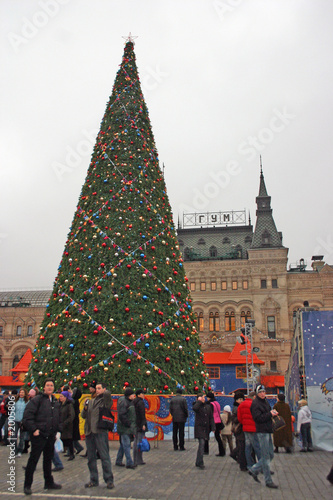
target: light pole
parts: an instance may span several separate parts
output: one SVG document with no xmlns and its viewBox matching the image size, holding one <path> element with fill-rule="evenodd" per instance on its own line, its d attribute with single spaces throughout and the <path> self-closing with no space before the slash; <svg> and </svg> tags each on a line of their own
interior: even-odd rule
<svg viewBox="0 0 333 500">
<path fill-rule="evenodd" d="M 254 389 L 254 372 L 253 353 L 252 333 L 252 330 L 255 325 L 255 320 L 249 319 L 248 319 L 246 323 L 247 330 L 247 334 L 250 338 L 251 354 L 251 372 L 252 388 L 252 392 Z"/>
</svg>

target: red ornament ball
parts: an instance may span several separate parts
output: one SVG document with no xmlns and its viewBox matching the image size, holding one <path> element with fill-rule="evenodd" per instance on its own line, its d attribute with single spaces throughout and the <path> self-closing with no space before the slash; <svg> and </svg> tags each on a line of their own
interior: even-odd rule
<svg viewBox="0 0 333 500">
<path fill-rule="evenodd" d="M 129 385 L 128 381 L 127 383 L 126 381 L 124 384 L 125 387 L 128 387 Z"/>
<path fill-rule="evenodd" d="M 85 388 L 89 387 L 88 386 L 88 385 L 85 381 L 83 384 L 84 389 Z"/>
<path fill-rule="evenodd" d="M 131 359 L 129 357 L 126 361 L 127 364 L 130 364 L 131 363 Z"/>
<path fill-rule="evenodd" d="M 168 390 L 168 385 L 165 385 L 164 388 L 164 390 Z"/>
<path fill-rule="evenodd" d="M 59 339 L 63 339 L 64 338 L 63 334 L 60 334 L 59 337 Z"/>
</svg>

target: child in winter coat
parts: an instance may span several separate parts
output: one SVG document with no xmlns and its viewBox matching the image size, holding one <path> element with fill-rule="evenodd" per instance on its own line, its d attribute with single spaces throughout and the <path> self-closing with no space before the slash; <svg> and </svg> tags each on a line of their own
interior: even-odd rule
<svg viewBox="0 0 333 500">
<path fill-rule="evenodd" d="M 226 450 L 227 443 L 228 443 L 230 452 L 232 452 L 234 448 L 233 443 L 232 430 L 231 407 L 228 405 L 224 406 L 223 411 L 221 414 L 221 418 L 222 422 L 224 425 L 224 427 L 221 432 L 222 442 L 223 440 L 224 449 Z"/>
<path fill-rule="evenodd" d="M 301 452 L 313 452 L 313 447 L 311 433 L 311 429 L 312 415 L 310 410 L 305 399 L 301 399 L 298 403 L 299 409 L 297 427 L 297 432 L 301 434 L 302 440 L 302 447 Z"/>
</svg>

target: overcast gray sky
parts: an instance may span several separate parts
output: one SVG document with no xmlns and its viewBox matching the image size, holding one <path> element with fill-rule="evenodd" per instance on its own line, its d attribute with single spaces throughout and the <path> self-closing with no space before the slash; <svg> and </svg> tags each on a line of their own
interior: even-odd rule
<svg viewBox="0 0 333 500">
<path fill-rule="evenodd" d="M 1 36 L 1 124 L 0 271 L 0 288 L 52 287 L 79 195 L 89 164 L 94 142 L 122 57 L 126 34 L 135 35 L 135 53 L 144 95 L 148 108 L 161 164 L 165 162 L 165 178 L 175 221 L 183 211 L 248 210 L 255 223 L 255 200 L 259 186 L 259 157 L 261 153 L 267 189 L 272 198 L 273 213 L 278 230 L 283 232 L 284 245 L 289 248 L 289 264 L 304 257 L 310 265 L 312 254 L 324 254 L 327 262 L 333 264 L 332 200 L 333 48 L 333 1 L 322 0 L 0 0 Z"/>
</svg>

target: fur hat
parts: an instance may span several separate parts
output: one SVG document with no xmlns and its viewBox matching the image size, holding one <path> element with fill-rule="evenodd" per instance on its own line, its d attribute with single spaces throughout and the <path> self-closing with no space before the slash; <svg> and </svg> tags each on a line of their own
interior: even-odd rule
<svg viewBox="0 0 333 500">
<path fill-rule="evenodd" d="M 96 389 L 96 385 L 97 385 L 95 381 L 93 381 L 92 383 L 91 381 L 90 387 Z"/>
<path fill-rule="evenodd" d="M 132 388 L 129 387 L 125 389 L 124 394 L 124 395 L 128 397 L 134 394 L 134 392 Z"/>
<path fill-rule="evenodd" d="M 135 393 L 137 397 L 138 396 L 141 394 L 144 394 L 144 391 L 141 389 L 137 389 Z"/>
<path fill-rule="evenodd" d="M 231 413 L 231 409 L 230 405 L 225 405 L 223 409 L 223 411 L 225 411 L 229 413 Z"/>
<path fill-rule="evenodd" d="M 261 392 L 266 392 L 266 389 L 264 385 L 258 385 L 256 389 L 256 394 L 259 394 Z"/>
<path fill-rule="evenodd" d="M 245 399 L 244 393 L 241 391 L 236 391 L 234 395 L 234 401 L 237 401 L 239 399 Z"/>
<path fill-rule="evenodd" d="M 210 399 L 211 401 L 215 401 L 215 397 L 213 393 L 212 392 L 208 392 L 206 395 L 206 397 Z"/>
<path fill-rule="evenodd" d="M 298 401 L 298 405 L 299 407 L 306 406 L 308 404 L 307 401 L 308 400 L 302 399 Z"/>
</svg>

